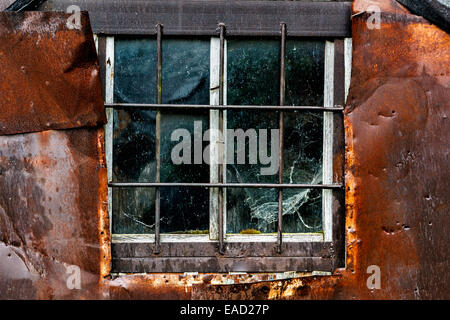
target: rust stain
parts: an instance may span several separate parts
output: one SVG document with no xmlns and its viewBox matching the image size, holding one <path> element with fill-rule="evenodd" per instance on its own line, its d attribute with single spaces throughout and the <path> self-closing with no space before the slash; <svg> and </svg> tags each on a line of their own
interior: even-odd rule
<svg viewBox="0 0 450 320">
<path fill-rule="evenodd" d="M 100 125 L 106 122 L 101 89 L 100 75 L 95 46 L 87 12 L 81 13 L 81 30 L 71 30 L 67 28 L 66 23 L 70 15 L 62 13 L 40 12 L 0 12 L 0 93 L 0 134 L 12 134 L 41 131 L 52 129 L 61 129 Z"/>
<path fill-rule="evenodd" d="M 353 172 L 357 166 L 354 150 L 353 141 L 353 129 L 351 124 L 348 120 L 348 118 L 344 118 L 345 138 L 346 139 L 345 156 L 346 161 L 345 168 L 346 175 L 345 176 L 345 192 L 346 214 L 346 249 L 347 253 L 346 258 L 346 267 L 350 272 L 354 272 L 355 268 L 358 264 L 356 260 L 358 256 L 357 252 L 358 244 L 358 240 L 356 232 L 357 212 L 355 207 L 357 195 L 356 194 L 356 187 L 357 183 L 353 174 Z"/>
<path fill-rule="evenodd" d="M 97 230 L 99 237 L 99 244 L 100 248 L 99 252 L 100 256 L 99 286 L 101 287 L 103 283 L 110 273 L 111 269 L 111 247 L 110 224 L 108 210 L 108 200 L 107 175 L 105 151 L 105 135 L 103 129 L 99 129 L 98 132 L 97 140 L 98 160 L 100 168 L 98 172 L 99 187 L 98 190 L 98 221 L 99 221 Z M 108 293 L 102 292 L 103 296 Z"/>
<path fill-rule="evenodd" d="M 20 297 L 50 299 L 54 298 L 67 299 L 87 298 L 106 299 L 429 299 L 450 299 L 449 250 L 449 164 L 447 159 L 450 136 L 448 121 L 450 76 L 450 36 L 422 18 L 413 15 L 393 0 L 376 1 L 382 11 L 381 29 L 367 29 L 367 12 L 353 17 L 353 60 L 351 86 L 344 117 L 345 141 L 346 266 L 329 276 L 302 274 L 292 279 L 274 279 L 268 274 L 229 275 L 223 274 L 110 274 L 111 257 L 104 148 L 104 132 L 100 127 L 57 130 L 0 137 L 0 274 L 0 298 Z M 82 290 L 69 290 L 66 285 L 67 265 L 78 265 L 82 271 Z M 367 289 L 367 267 L 371 265 L 379 265 L 381 272 L 381 290 Z M 375 1 L 359 0 L 354 2 L 353 13 L 363 12 Z M 86 99 L 101 99 L 101 93 L 93 90 Z M 17 273 L 6 273 L 13 268 Z M 98 114 L 90 109 L 91 116 Z"/>
</svg>

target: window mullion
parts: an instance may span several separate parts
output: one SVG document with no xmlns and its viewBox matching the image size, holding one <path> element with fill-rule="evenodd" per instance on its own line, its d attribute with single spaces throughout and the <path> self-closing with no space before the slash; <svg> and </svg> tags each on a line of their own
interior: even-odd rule
<svg viewBox="0 0 450 320">
<path fill-rule="evenodd" d="M 105 78 L 105 103 L 114 103 L 114 49 L 114 37 L 106 37 L 105 54 L 106 77 Z M 107 167 L 107 178 L 108 182 L 112 182 L 113 154 L 113 137 L 114 115 L 114 108 L 106 108 L 107 123 L 105 126 L 105 151 Z M 113 192 L 111 187 L 108 187 L 108 208 L 110 224 L 110 233 L 112 233 L 112 196 Z"/>
<path fill-rule="evenodd" d="M 219 110 L 210 109 L 210 183 L 218 183 L 219 174 L 219 142 L 222 138 L 226 150 L 226 134 L 221 137 L 218 136 L 219 124 Z M 220 77 L 219 73 L 220 69 L 220 39 L 212 36 L 210 50 L 210 105 L 219 105 L 219 81 Z M 218 204 L 219 188 L 210 188 L 210 203 L 209 207 L 210 217 L 210 221 L 209 236 L 210 240 L 219 240 L 219 209 Z M 225 39 L 224 48 L 224 75 L 223 92 L 224 90 L 223 104 L 226 105 L 226 97 L 227 87 L 226 83 L 227 75 L 226 69 L 227 53 L 227 44 Z M 226 189 L 223 189 L 223 214 L 224 234 L 226 229 Z M 227 128 L 227 111 L 223 109 L 223 128 Z M 226 166 L 223 166 L 223 182 L 226 183 Z M 226 152 L 223 153 L 224 163 L 225 163 Z"/>
<path fill-rule="evenodd" d="M 210 105 L 219 105 L 219 80 L 220 46 L 219 39 L 215 37 L 211 37 L 210 54 Z M 219 127 L 219 110 L 210 110 L 209 114 L 210 116 L 210 183 L 218 183 L 218 139 L 217 131 Z M 209 209 L 210 221 L 209 234 L 210 240 L 219 240 L 218 223 L 218 188 L 210 188 L 210 211 Z"/>
</svg>

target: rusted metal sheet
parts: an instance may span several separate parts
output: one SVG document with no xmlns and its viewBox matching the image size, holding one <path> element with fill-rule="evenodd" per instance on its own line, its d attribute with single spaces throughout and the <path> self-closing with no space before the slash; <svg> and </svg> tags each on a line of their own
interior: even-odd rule
<svg viewBox="0 0 450 320">
<path fill-rule="evenodd" d="M 81 30 L 69 30 L 66 26 L 68 15 L 59 13 L 42 13 L 38 12 L 12 13 L 1 12 L 0 17 L 0 177 L 0 299 L 8 298 L 33 299 L 99 298 L 103 296 L 99 288 L 99 275 L 109 273 L 109 234 L 102 231 L 108 229 L 106 202 L 106 170 L 104 158 L 104 131 L 99 127 L 105 120 L 98 64 L 92 35 L 87 14 L 81 13 Z M 66 129 L 57 131 L 48 128 Z"/>
<path fill-rule="evenodd" d="M 352 81 L 347 104 L 345 120 L 347 137 L 347 172 L 348 203 L 347 222 L 349 231 L 347 245 L 352 247 L 349 255 L 348 268 L 354 270 L 358 276 L 366 276 L 366 268 L 370 265 L 379 265 L 384 276 L 381 290 L 376 290 L 367 296 L 381 298 L 449 298 L 450 277 L 448 273 L 450 250 L 448 246 L 450 236 L 446 230 L 449 226 L 450 174 L 448 156 L 450 133 L 447 115 L 450 108 L 450 35 L 420 17 L 406 13 L 399 13 L 398 5 L 392 1 L 384 0 L 379 29 L 367 27 L 372 13 L 361 14 L 353 20 L 353 60 Z M 355 1 L 354 8 L 365 10 L 366 1 Z"/>
<path fill-rule="evenodd" d="M 106 118 L 103 105 L 99 67 L 92 33 L 87 13 L 80 13 L 80 29 L 70 30 L 66 24 L 69 20 L 70 14 L 39 12 L 0 12 L 0 134 L 12 134 L 53 129 L 62 129 L 105 124 Z"/>
</svg>

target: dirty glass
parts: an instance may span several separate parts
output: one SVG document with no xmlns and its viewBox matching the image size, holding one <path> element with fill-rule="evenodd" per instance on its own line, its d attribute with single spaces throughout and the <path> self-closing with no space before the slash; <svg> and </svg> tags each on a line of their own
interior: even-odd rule
<svg viewBox="0 0 450 320">
<path fill-rule="evenodd" d="M 257 40 L 228 40 L 227 83 L 227 93 L 228 105 L 279 105 L 280 40 L 265 39 Z M 323 114 L 321 112 L 285 112 L 284 120 L 283 183 L 321 183 L 322 171 Z M 318 41 L 288 40 L 286 47 L 286 105 L 323 105 L 324 54 L 324 42 Z M 246 234 L 271 233 L 276 232 L 278 205 L 277 191 L 272 189 L 227 189 L 227 232 Z M 255 129 L 259 151 L 261 147 L 259 139 L 260 133 L 259 129 L 267 129 L 267 157 L 272 153 L 271 129 L 279 129 L 278 112 L 274 111 L 240 110 L 228 110 L 227 115 L 227 128 L 235 130 L 239 128 L 248 134 L 245 139 L 245 164 L 231 163 L 227 158 L 227 182 L 256 183 L 278 183 L 278 170 L 262 174 L 261 169 L 270 165 L 263 165 L 259 153 L 257 159 L 257 164 L 250 164 L 250 141 L 251 129 Z M 309 189 L 285 189 L 283 199 L 283 231 L 289 233 L 320 232 L 322 228 L 321 191 Z M 236 161 L 238 151 L 235 144 L 233 154 Z"/>
<path fill-rule="evenodd" d="M 283 233 L 314 233 L 322 231 L 322 190 L 314 189 L 283 189 Z"/>
<path fill-rule="evenodd" d="M 283 183 L 287 183 L 318 184 L 322 183 L 323 116 L 323 112 L 296 111 L 294 112 L 284 112 L 284 119 Z M 291 233 L 316 232 L 321 232 L 322 211 L 321 209 L 322 197 L 322 191 L 310 189 L 284 189 L 283 194 L 283 231 Z"/>
<path fill-rule="evenodd" d="M 232 105 L 278 105 L 279 101 L 279 77 L 280 41 L 276 39 L 253 39 L 249 40 L 227 40 L 227 104 Z"/>
<path fill-rule="evenodd" d="M 288 183 L 318 184 L 322 183 L 323 131 L 323 113 L 308 111 L 284 112 L 284 150 L 283 155 L 284 159 L 283 182 Z M 323 106 L 324 86 L 324 56 L 325 42 L 321 40 L 288 40 L 286 44 L 286 105 Z M 322 231 L 322 191 L 310 189 L 284 189 L 283 194 L 283 232 L 290 233 L 305 233 Z"/>
<path fill-rule="evenodd" d="M 320 40 L 288 40 L 286 43 L 285 77 L 286 76 L 285 105 L 314 106 L 323 106 L 324 76 L 324 56 L 325 42 Z"/>
<path fill-rule="evenodd" d="M 114 115 L 113 138 L 113 181 L 118 182 L 155 182 L 155 173 L 156 169 L 155 154 L 155 122 L 156 112 L 149 110 L 115 110 Z M 125 188 L 121 189 L 113 188 L 113 233 L 147 233 L 154 232 L 154 214 L 155 190 L 152 188 Z"/>
<path fill-rule="evenodd" d="M 271 144 L 272 134 L 278 139 L 278 131 L 275 133 L 270 131 L 278 128 L 278 112 L 235 110 L 228 110 L 227 115 L 227 124 L 228 132 L 233 129 L 236 134 L 238 129 L 243 131 L 245 140 L 241 138 L 245 145 L 244 161 L 239 160 L 238 147 L 239 139 L 229 133 L 227 137 L 227 148 L 232 149 L 233 159 L 227 155 L 227 182 L 234 183 L 278 183 L 278 153 L 275 145 Z M 273 203 L 277 203 L 277 191 L 265 188 L 229 188 L 227 192 L 227 233 L 270 233 L 276 231 L 276 213 L 273 218 L 271 208 Z M 266 156 L 273 161 L 266 164 L 261 163 L 260 152 L 265 147 L 267 151 Z M 266 139 L 260 142 L 261 133 L 260 129 L 267 129 Z M 250 159 L 250 155 L 254 155 L 254 159 Z M 276 170 L 270 171 L 271 166 Z"/>
<path fill-rule="evenodd" d="M 155 126 L 156 112 L 148 110 L 116 110 L 115 114 L 113 148 L 113 180 L 119 182 L 154 182 L 156 173 L 155 152 Z M 173 104 L 209 104 L 209 40 L 186 40 L 170 39 L 163 41 L 162 88 L 162 102 Z M 115 46 L 115 75 L 114 96 L 115 102 L 132 103 L 156 103 L 156 41 L 152 39 L 116 39 Z M 208 112 L 177 111 L 161 111 L 161 182 L 209 182 L 209 167 L 203 164 L 173 164 L 171 156 L 172 148 L 182 140 L 172 141 L 171 136 L 175 129 L 184 129 L 191 137 L 192 160 L 194 156 L 194 120 L 204 131 L 209 125 Z M 209 224 L 209 194 L 207 189 L 172 187 L 161 189 L 161 232 L 189 233 L 196 232 L 207 232 Z M 114 189 L 113 202 L 113 233 L 145 233 L 154 232 L 154 212 L 155 192 L 154 188 L 138 188 L 134 189 Z"/>
<path fill-rule="evenodd" d="M 156 41 L 151 39 L 137 38 L 120 38 L 115 40 L 114 75 L 114 101 L 118 103 L 156 103 Z"/>
</svg>

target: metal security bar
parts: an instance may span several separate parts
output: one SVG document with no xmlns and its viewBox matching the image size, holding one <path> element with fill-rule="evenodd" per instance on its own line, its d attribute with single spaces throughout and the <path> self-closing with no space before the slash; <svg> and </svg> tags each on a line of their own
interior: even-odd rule
<svg viewBox="0 0 450 320">
<path fill-rule="evenodd" d="M 218 193 L 218 208 L 219 218 L 218 222 L 219 232 L 219 253 L 223 254 L 225 249 L 224 246 L 224 226 L 223 205 L 224 207 L 223 198 L 223 161 L 220 161 L 219 160 L 218 171 L 218 180 L 219 184 Z M 225 30 L 225 24 L 219 24 L 220 40 L 220 53 L 219 76 L 219 105 L 224 105 L 224 52 Z M 223 125 L 223 109 L 219 109 L 219 129 L 220 135 L 223 139 L 224 135 L 223 134 L 224 130 Z M 224 142 L 219 140 L 219 155 L 223 160 L 224 154 Z"/>
<path fill-rule="evenodd" d="M 157 104 L 162 104 L 162 25 L 158 23 L 157 28 L 157 72 L 156 76 L 157 96 Z M 160 158 L 161 130 L 161 115 L 160 110 L 157 110 L 156 119 L 155 131 L 156 139 L 155 138 L 156 146 L 155 154 L 156 158 L 156 176 L 155 180 L 158 184 L 160 181 L 160 174 L 161 162 Z M 160 191 L 159 187 L 156 187 L 155 194 L 155 244 L 154 253 L 159 255 L 160 251 Z"/>
<path fill-rule="evenodd" d="M 162 44 L 163 28 L 162 24 L 156 24 L 157 54 L 157 71 L 156 76 L 157 104 L 105 103 L 106 110 L 121 109 L 151 109 L 156 110 L 155 140 L 156 166 L 156 173 L 155 182 L 108 182 L 108 187 L 113 188 L 155 188 L 155 221 L 154 254 L 161 254 L 160 213 L 161 208 L 160 204 L 161 198 L 160 187 L 185 187 L 218 188 L 218 226 L 219 232 L 218 243 L 218 251 L 220 255 L 225 255 L 224 218 L 224 188 L 272 188 L 278 190 L 278 217 L 276 251 L 281 255 L 283 244 L 283 189 L 295 188 L 331 190 L 343 188 L 342 184 L 290 184 L 283 183 L 283 159 L 284 111 L 308 111 L 343 112 L 343 106 L 337 105 L 333 107 L 317 106 L 285 106 L 285 59 L 287 28 L 285 23 L 280 24 L 281 41 L 280 46 L 280 85 L 279 89 L 280 99 L 278 106 L 234 105 L 224 105 L 224 83 L 225 55 L 224 48 L 226 27 L 222 22 L 218 26 L 220 42 L 219 87 L 219 105 L 184 105 L 162 104 Z M 224 137 L 224 110 L 233 109 L 266 110 L 279 111 L 279 158 L 278 183 L 224 183 L 223 161 L 219 161 L 218 178 L 218 183 L 164 183 L 160 181 L 161 155 L 161 110 L 169 110 L 172 109 L 190 109 L 219 110 L 219 131 Z M 219 155 L 224 161 L 224 141 L 219 141 Z M 111 102 L 112 98 L 106 101 Z"/>
<path fill-rule="evenodd" d="M 285 60 L 286 38 L 286 23 L 281 23 L 281 39 L 280 62 L 280 106 L 283 106 L 285 103 Z M 284 118 L 283 111 L 279 111 L 279 116 L 279 168 L 278 172 L 279 176 L 279 182 L 280 186 L 283 182 L 283 152 Z M 277 252 L 280 253 L 282 252 L 282 218 L 283 212 L 283 189 L 279 187 L 278 192 L 278 214 L 277 237 Z"/>
</svg>

